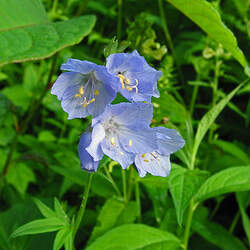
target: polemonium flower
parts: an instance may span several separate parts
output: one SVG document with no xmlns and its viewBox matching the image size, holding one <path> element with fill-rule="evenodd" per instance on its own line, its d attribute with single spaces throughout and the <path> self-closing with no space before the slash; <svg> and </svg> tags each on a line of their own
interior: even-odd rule
<svg viewBox="0 0 250 250">
<path fill-rule="evenodd" d="M 89 131 L 87 131 L 81 135 L 80 141 L 78 147 L 78 153 L 80 158 L 81 164 L 81 168 L 86 170 L 90 172 L 96 172 L 99 164 L 99 161 L 94 161 L 93 157 L 86 151 L 86 147 L 89 146 L 89 145 L 91 141 L 91 132 Z"/>
<path fill-rule="evenodd" d="M 111 54 L 107 59 L 106 67 L 110 73 L 119 78 L 120 82 L 118 90 L 124 97 L 130 101 L 138 102 L 139 101 L 144 101 L 151 102 L 151 96 L 159 97 L 159 92 L 157 88 L 157 80 L 161 77 L 161 72 L 156 70 L 147 64 L 147 63 L 143 56 L 140 56 L 136 50 L 131 53 L 121 53 Z"/>
<path fill-rule="evenodd" d="M 92 120 L 92 126 L 93 128 L 90 146 L 86 147 L 86 151 L 93 157 L 94 161 L 98 161 L 103 157 L 103 153 L 119 163 L 124 169 L 134 162 L 136 154 L 148 153 L 156 150 L 158 146 L 156 140 L 156 131 L 149 127 L 152 117 L 152 105 L 143 103 L 122 103 L 114 105 L 108 105 L 103 113 Z"/>
<path fill-rule="evenodd" d="M 95 64 L 91 62 L 74 59 L 68 59 L 67 63 L 61 65 L 61 70 L 65 70 L 70 71 L 61 74 L 58 78 L 54 84 L 52 88 L 51 93 L 57 96 L 61 103 L 63 110 L 68 113 L 68 119 L 78 118 L 82 118 L 90 115 L 94 116 L 98 115 L 103 112 L 107 104 L 111 103 L 116 95 L 117 84 L 114 83 L 118 80 L 108 73 L 106 67 Z"/>
<path fill-rule="evenodd" d="M 137 154 L 135 158 L 135 164 L 137 169 L 140 176 L 143 177 L 148 173 L 152 174 L 152 175 L 165 177 L 168 176 L 171 168 L 170 161 L 170 154 L 174 153 L 184 146 L 185 142 L 181 136 L 177 131 L 173 129 L 169 129 L 162 127 L 153 128 L 156 133 L 157 139 L 158 149 L 153 151 L 149 153 Z"/>
</svg>

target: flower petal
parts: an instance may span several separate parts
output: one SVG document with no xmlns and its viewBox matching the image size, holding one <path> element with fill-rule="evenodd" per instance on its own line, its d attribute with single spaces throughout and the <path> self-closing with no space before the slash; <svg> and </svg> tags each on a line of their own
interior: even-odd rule
<svg viewBox="0 0 250 250">
<path fill-rule="evenodd" d="M 151 152 L 157 150 L 158 147 L 156 138 L 156 134 L 154 130 L 150 128 L 141 129 L 137 129 L 121 128 L 119 132 L 119 139 L 122 146 L 127 152 L 136 153 L 136 154 L 141 153 L 146 153 Z"/>
<path fill-rule="evenodd" d="M 86 148 L 89 144 L 91 140 L 91 134 L 90 132 L 86 132 L 82 134 L 80 140 L 78 147 L 78 151 L 81 163 L 82 170 L 83 169 L 84 169 L 90 172 L 96 172 L 99 164 L 99 161 L 94 161 L 93 157 L 86 151 Z"/>
<path fill-rule="evenodd" d="M 74 72 L 66 72 L 61 74 L 60 74 L 58 78 L 54 84 L 53 85 L 51 90 L 51 94 L 56 95 L 59 100 L 61 100 L 63 95 L 65 91 L 68 87 L 76 85 L 83 81 L 84 81 L 84 76 L 78 73 Z"/>
<path fill-rule="evenodd" d="M 161 154 L 166 155 L 168 155 L 177 151 L 182 148 L 185 144 L 185 142 L 181 136 L 177 131 L 173 129 L 169 129 L 164 127 L 157 127 L 153 128 L 156 133 L 157 137 L 158 149 L 157 151 Z"/>
<path fill-rule="evenodd" d="M 164 177 L 168 176 L 171 168 L 170 159 L 169 155 L 164 156 L 157 153 L 158 152 L 154 152 L 152 153 L 136 155 L 135 162 L 136 167 L 141 177 L 144 177 L 146 173 L 149 173 L 155 176 L 160 176 Z"/>
<path fill-rule="evenodd" d="M 94 70 L 95 70 L 97 65 L 91 62 L 87 61 L 83 61 L 76 59 L 71 59 L 71 58 L 67 60 L 67 62 L 61 65 L 61 70 L 65 70 L 79 73 L 83 74 L 87 74 Z"/>
<path fill-rule="evenodd" d="M 101 160 L 103 156 L 103 152 L 100 144 L 105 137 L 105 131 L 102 125 L 100 124 L 98 124 L 93 128 L 92 133 L 91 141 L 88 147 L 86 147 L 86 151 L 92 156 L 95 161 Z"/>
<path fill-rule="evenodd" d="M 121 146 L 119 141 L 118 137 L 113 137 L 111 134 L 107 136 L 106 137 L 101 143 L 101 146 L 104 153 L 105 154 L 115 161 L 116 161 L 121 165 L 123 169 L 125 169 L 131 164 L 134 162 L 135 156 L 134 154 L 126 152 Z"/>
</svg>

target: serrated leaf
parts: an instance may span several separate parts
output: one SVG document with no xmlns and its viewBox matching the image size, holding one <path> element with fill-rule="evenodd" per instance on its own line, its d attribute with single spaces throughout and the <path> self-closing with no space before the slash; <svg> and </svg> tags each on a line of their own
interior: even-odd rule
<svg viewBox="0 0 250 250">
<path fill-rule="evenodd" d="M 247 63 L 243 53 L 239 48 L 235 37 L 231 30 L 226 27 L 222 21 L 220 16 L 218 12 L 212 5 L 212 4 L 204 0 L 166 0 L 169 2 L 189 18 L 207 33 L 211 37 L 219 43 L 233 55 L 234 57 L 244 68 L 247 67 Z"/>
<path fill-rule="evenodd" d="M 197 220 L 193 220 L 192 225 L 192 229 L 208 241 L 217 246 L 221 249 L 224 250 L 246 250 L 245 246 L 244 245 L 239 239 L 235 237 L 231 234 L 223 227 L 220 225 L 213 222 L 205 221 L 202 222 Z"/>
<path fill-rule="evenodd" d="M 66 227 L 57 232 L 53 245 L 53 250 L 60 250 L 62 246 L 63 246 L 67 239 L 68 236 L 69 238 L 69 235 L 72 231 L 70 227 Z"/>
<path fill-rule="evenodd" d="M 0 38 L 1 42 L 0 47 L 0 65 L 2 65 L 13 62 L 20 62 L 30 60 L 40 59 L 48 57 L 52 55 L 63 48 L 80 42 L 84 36 L 88 35 L 95 23 L 95 17 L 90 15 L 88 16 L 79 17 L 69 20 L 61 22 L 51 23 L 48 19 L 42 4 L 39 0 L 22 0 L 24 1 L 14 0 L 10 1 L 0 0 L 1 13 L 5 14 L 0 16 Z"/>
<path fill-rule="evenodd" d="M 233 97 L 237 92 L 243 85 L 241 84 L 232 91 L 215 106 L 206 113 L 202 118 L 199 123 L 197 131 L 195 137 L 194 143 L 192 156 L 192 160 L 194 160 L 200 144 L 206 133 L 217 117 L 221 112 L 227 104 Z"/>
<path fill-rule="evenodd" d="M 52 217 L 56 217 L 56 213 L 46 205 L 38 199 L 37 198 L 33 198 L 34 201 L 39 210 L 43 216 L 47 218 Z"/>
<path fill-rule="evenodd" d="M 41 219 L 35 220 L 24 225 L 15 230 L 11 235 L 12 238 L 24 235 L 28 235 L 35 234 L 50 232 L 56 231 L 64 227 L 64 223 L 62 223 L 62 221 L 56 218 L 48 218 L 44 219 Z"/>
<path fill-rule="evenodd" d="M 250 190 L 250 166 L 239 166 L 237 167 L 232 167 L 221 171 L 215 174 L 206 180 L 204 184 L 201 187 L 195 196 L 195 200 L 198 201 L 202 201 L 223 194 L 231 192 L 243 191 L 247 191 Z"/>
<path fill-rule="evenodd" d="M 23 163 L 19 162 L 21 163 L 16 163 L 15 165 L 11 167 L 7 175 L 6 174 L 6 179 L 8 183 L 13 185 L 18 191 L 20 194 L 24 195 L 28 186 L 30 182 L 35 182 L 35 176 L 32 170 L 27 166 Z"/>
<path fill-rule="evenodd" d="M 173 198 L 174 203 L 176 210 L 177 220 L 180 226 L 182 224 L 183 220 L 183 216 L 188 206 L 190 201 L 196 193 L 202 184 L 206 179 L 208 175 L 208 172 L 197 170 L 189 170 L 180 166 L 173 164 L 173 167 L 169 176 L 169 184 L 170 192 Z"/>
<path fill-rule="evenodd" d="M 91 245 L 86 248 L 86 250 L 118 250 L 116 249 L 123 250 L 128 250 L 126 249 L 132 250 L 143 249 L 147 247 L 153 246 L 155 244 L 159 244 L 161 243 L 165 245 L 169 244 L 172 248 L 175 244 L 176 247 L 180 246 L 180 240 L 172 234 L 168 233 L 152 227 L 141 224 L 126 224 L 128 225 L 123 225 L 116 228 L 108 232 L 94 241 Z"/>
</svg>

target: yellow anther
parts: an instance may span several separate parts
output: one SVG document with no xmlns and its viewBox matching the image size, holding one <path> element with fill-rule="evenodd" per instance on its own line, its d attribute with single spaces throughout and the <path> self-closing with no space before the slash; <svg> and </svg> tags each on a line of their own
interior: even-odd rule
<svg viewBox="0 0 250 250">
<path fill-rule="evenodd" d="M 143 158 L 147 155 L 145 153 L 140 156 Z"/>
<path fill-rule="evenodd" d="M 125 88 L 129 91 L 132 91 L 133 88 L 129 87 L 127 87 Z"/>
<path fill-rule="evenodd" d="M 131 82 L 129 78 L 125 78 L 125 82 L 126 84 L 130 84 L 130 82 Z"/>
<path fill-rule="evenodd" d="M 144 162 L 149 162 L 149 160 L 145 159 L 144 158 Z"/>
<path fill-rule="evenodd" d="M 126 79 L 124 75 L 120 74 L 117 75 L 120 79 L 125 80 Z"/>
<path fill-rule="evenodd" d="M 113 137 L 111 137 L 110 142 L 112 145 L 115 145 L 115 138 Z"/>
<path fill-rule="evenodd" d="M 73 97 L 77 98 L 82 96 L 79 94 L 74 94 L 76 95 Z"/>
<path fill-rule="evenodd" d="M 87 103 L 82 104 L 83 107 L 85 107 L 89 104 Z"/>
<path fill-rule="evenodd" d="M 95 96 L 99 95 L 99 92 L 96 88 L 94 91 L 94 95 L 97 95 Z"/>
<path fill-rule="evenodd" d="M 121 150 L 120 153 L 121 155 L 125 155 L 124 154 Z"/>
<path fill-rule="evenodd" d="M 132 140 L 130 138 L 129 143 L 130 148 L 132 145 Z"/>
<path fill-rule="evenodd" d="M 90 104 L 92 103 L 95 102 L 95 98 L 93 98 L 87 103 Z"/>
<path fill-rule="evenodd" d="M 84 87 L 82 85 L 79 89 L 80 96 L 81 95 L 85 94 L 84 93 Z"/>
</svg>

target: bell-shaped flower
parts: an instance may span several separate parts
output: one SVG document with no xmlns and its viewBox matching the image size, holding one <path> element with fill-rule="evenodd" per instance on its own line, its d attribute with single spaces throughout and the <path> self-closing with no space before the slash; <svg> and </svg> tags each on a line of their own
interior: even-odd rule
<svg viewBox="0 0 250 250">
<path fill-rule="evenodd" d="M 61 65 L 61 70 L 66 70 L 70 72 L 65 72 L 60 75 L 54 84 L 52 88 L 51 93 L 57 96 L 61 103 L 63 110 L 68 113 L 68 119 L 79 118 L 85 117 L 89 115 L 96 116 L 103 112 L 107 104 L 111 103 L 116 96 L 117 88 L 117 80 L 115 77 L 108 73 L 107 68 L 103 66 L 97 65 L 91 62 L 74 59 L 68 59 L 67 63 Z"/>
<path fill-rule="evenodd" d="M 151 96 L 159 97 L 159 92 L 157 88 L 157 80 L 161 77 L 161 72 L 156 70 L 147 64 L 147 63 L 143 56 L 140 56 L 136 50 L 131 53 L 121 53 L 111 54 L 107 59 L 106 65 L 108 72 L 119 78 L 120 82 L 118 90 L 124 97 L 130 101 L 136 102 L 141 101 L 151 102 Z"/>
<path fill-rule="evenodd" d="M 93 157 L 86 151 L 86 147 L 90 144 L 91 140 L 91 132 L 89 131 L 87 131 L 81 135 L 80 141 L 78 147 L 78 152 L 80 159 L 81 164 L 81 168 L 90 172 L 96 172 L 99 164 L 99 161 L 94 161 Z"/>
<path fill-rule="evenodd" d="M 168 176 L 171 168 L 170 161 L 170 154 L 176 152 L 184 146 L 185 142 L 181 136 L 177 131 L 173 129 L 169 129 L 162 127 L 157 127 L 153 128 L 156 133 L 158 149 L 153 151 L 149 153 L 137 154 L 135 158 L 135 165 L 141 178 L 143 177 L 148 173 L 152 174 L 152 175 L 165 177 Z"/>
<path fill-rule="evenodd" d="M 156 135 L 156 131 L 149 127 L 152 117 L 152 105 L 143 103 L 122 103 L 114 105 L 108 105 L 103 113 L 92 120 L 92 128 L 93 126 L 91 142 L 87 148 L 86 146 L 86 151 L 92 156 L 94 161 L 100 161 L 104 154 L 105 154 L 115 161 L 117 161 L 124 169 L 134 162 L 136 154 L 148 153 L 157 149 Z"/>
</svg>

